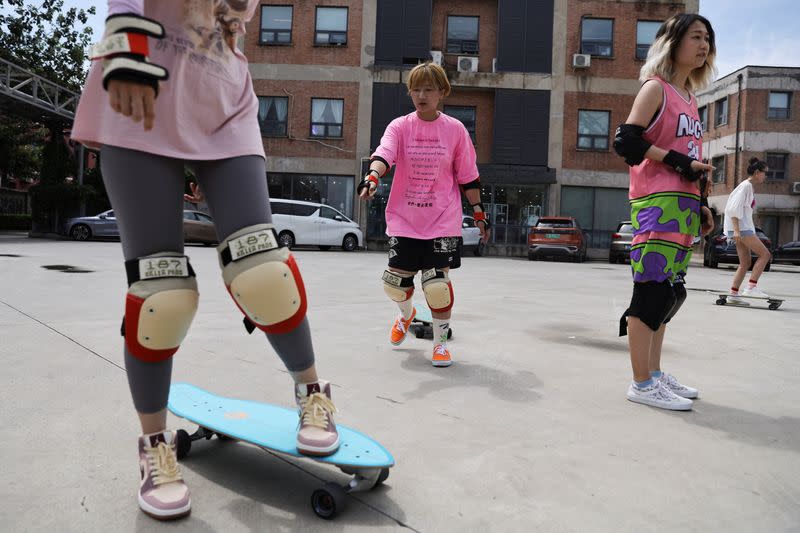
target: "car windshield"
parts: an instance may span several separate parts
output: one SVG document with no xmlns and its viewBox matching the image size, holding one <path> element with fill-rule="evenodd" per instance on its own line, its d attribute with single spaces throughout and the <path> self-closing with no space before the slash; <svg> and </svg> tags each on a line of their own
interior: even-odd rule
<svg viewBox="0 0 800 533">
<path fill-rule="evenodd" d="M 633 224 L 622 224 L 618 230 L 618 233 L 633 233 L 634 229 L 632 225 Z"/>
<path fill-rule="evenodd" d="M 540 228 L 572 228 L 573 226 L 572 221 L 550 220 L 544 220 L 540 219 L 535 227 Z"/>
</svg>

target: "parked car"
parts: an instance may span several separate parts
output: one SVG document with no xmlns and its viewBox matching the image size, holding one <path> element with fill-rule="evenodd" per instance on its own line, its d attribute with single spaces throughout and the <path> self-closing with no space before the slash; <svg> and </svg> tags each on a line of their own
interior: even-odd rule
<svg viewBox="0 0 800 533">
<path fill-rule="evenodd" d="M 773 252 L 772 263 L 790 263 L 794 265 L 800 265 L 800 241 L 791 241 L 777 247 Z"/>
<path fill-rule="evenodd" d="M 468 215 L 462 215 L 462 233 L 463 247 L 472 249 L 474 256 L 482 256 L 484 251 L 485 246 L 480 237 L 480 229 L 476 226 L 474 218 Z"/>
<path fill-rule="evenodd" d="M 703 264 L 708 267 L 713 268 L 718 268 L 719 263 L 739 264 L 739 259 L 734 242 L 728 241 L 726 234 L 719 231 L 715 235 L 706 237 L 706 241 Z M 768 250 L 772 251 L 772 244 L 770 240 L 760 228 L 756 228 L 756 235 L 766 247 Z M 757 257 L 754 253 L 751 253 L 751 264 L 749 268 L 753 266 Z M 770 271 L 771 262 L 765 267 L 765 271 Z"/>
<path fill-rule="evenodd" d="M 341 246 L 344 251 L 353 251 L 363 245 L 363 234 L 357 224 L 335 209 L 323 204 L 301 201 L 278 199 L 270 199 L 273 221 L 280 243 L 290 248 L 299 245 L 312 245 L 317 246 L 322 250 L 328 250 L 333 246 Z"/>
<path fill-rule="evenodd" d="M 541 217 L 530 231 L 528 238 L 528 259 L 533 260 L 549 256 L 565 256 L 573 258 L 577 262 L 582 262 L 586 259 L 587 239 L 575 217 Z"/>
<path fill-rule="evenodd" d="M 114 212 L 112 209 L 94 216 L 80 217 L 69 219 L 66 224 L 65 233 L 74 240 L 84 241 L 96 238 L 119 238 L 119 232 Z M 212 218 L 205 213 L 191 210 L 183 210 L 183 230 L 185 243 L 201 243 L 207 245 L 217 244 L 217 239 Z"/>
<path fill-rule="evenodd" d="M 630 261 L 630 250 L 634 234 L 634 230 L 631 221 L 624 221 L 619 223 L 617 228 L 611 236 L 611 241 L 609 251 L 609 263 L 627 262 Z"/>
</svg>

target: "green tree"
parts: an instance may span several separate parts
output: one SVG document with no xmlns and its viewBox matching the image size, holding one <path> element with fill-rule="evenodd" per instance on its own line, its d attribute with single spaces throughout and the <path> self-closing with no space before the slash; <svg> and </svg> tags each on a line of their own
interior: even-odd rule
<svg viewBox="0 0 800 533">
<path fill-rule="evenodd" d="M 8 187 L 10 178 L 20 178 L 30 182 L 38 178 L 41 168 L 41 155 L 47 130 L 40 125 L 6 115 L 0 115 L 0 184 Z"/>
</svg>

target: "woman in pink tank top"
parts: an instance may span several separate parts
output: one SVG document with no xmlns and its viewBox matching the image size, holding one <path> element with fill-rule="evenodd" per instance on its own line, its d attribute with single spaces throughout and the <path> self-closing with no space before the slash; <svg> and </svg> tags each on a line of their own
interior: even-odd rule
<svg viewBox="0 0 800 533">
<path fill-rule="evenodd" d="M 690 260 L 692 240 L 701 232 L 708 233 L 713 227 L 713 220 L 707 207 L 701 207 L 698 180 L 713 167 L 702 162 L 702 126 L 693 92 L 706 86 L 716 73 L 714 33 L 709 20 L 691 13 L 672 16 L 661 26 L 649 51 L 647 60 L 640 73 L 642 85 L 626 122 L 617 128 L 614 147 L 630 166 L 630 188 L 631 218 L 634 228 L 631 258 L 634 286 L 631 302 L 620 321 L 620 335 L 628 334 L 633 376 L 627 395 L 631 401 L 666 409 L 689 410 L 699 391 L 680 383 L 671 374 L 661 372 L 660 357 L 666 325 L 679 309 L 686 296 L 683 280 Z"/>
</svg>

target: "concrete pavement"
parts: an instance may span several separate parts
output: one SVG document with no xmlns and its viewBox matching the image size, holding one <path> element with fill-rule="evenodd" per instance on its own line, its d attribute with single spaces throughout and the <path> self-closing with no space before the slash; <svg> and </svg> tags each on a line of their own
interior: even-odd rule
<svg viewBox="0 0 800 533">
<path fill-rule="evenodd" d="M 286 459 L 237 443 L 196 442 L 182 469 L 193 494 L 193 515 L 177 523 L 159 524 L 138 511 L 135 441 L 138 430 L 127 387 L 118 333 L 125 288 L 120 243 L 32 240 L 17 234 L 0 234 L 0 358 L 2 362 L 3 483 L 0 487 L 0 529 L 7 531 L 428 531 L 800 531 L 800 268 L 778 267 L 763 276 L 762 289 L 789 299 L 779 311 L 717 307 L 710 295 L 694 290 L 667 335 L 662 366 L 702 392 L 691 413 L 669 413 L 625 401 L 630 372 L 626 341 L 616 336 L 617 322 L 630 297 L 630 272 L 624 265 L 529 262 L 525 259 L 465 257 L 463 268 L 454 272 L 453 367 L 438 370 L 429 364 L 431 342 L 410 338 L 397 349 L 389 345 L 386 334 L 396 312 L 379 286 L 385 254 L 296 251 L 310 296 L 309 313 L 321 376 L 333 381 L 339 421 L 375 437 L 394 454 L 397 464 L 383 488 L 350 497 L 350 507 L 332 523 L 315 518 L 309 506 L 310 493 L 325 481 L 345 479 L 340 472 L 309 461 Z M 245 335 L 239 314 L 221 284 L 214 248 L 188 247 L 201 291 L 200 310 L 175 362 L 174 376 L 221 394 L 292 405 L 290 378 L 262 335 Z M 693 268 L 688 277 L 689 289 L 725 289 L 733 271 Z M 42 267 L 55 265 L 79 266 L 80 273 Z M 171 425 L 191 429 L 190 424 L 171 417 Z"/>
</svg>

